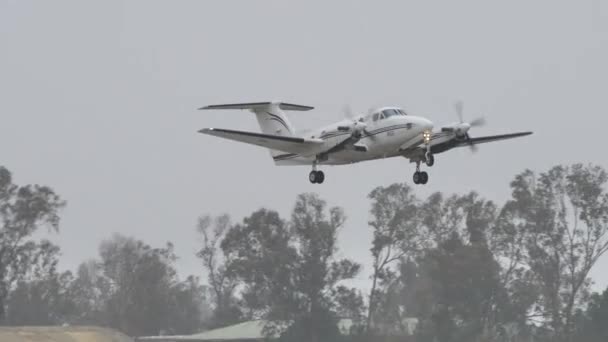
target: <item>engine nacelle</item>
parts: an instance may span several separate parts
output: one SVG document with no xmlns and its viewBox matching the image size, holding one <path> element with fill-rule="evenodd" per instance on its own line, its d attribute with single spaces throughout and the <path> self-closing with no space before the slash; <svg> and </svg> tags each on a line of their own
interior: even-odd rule
<svg viewBox="0 0 608 342">
<path fill-rule="evenodd" d="M 352 131 L 351 136 L 358 141 L 361 137 L 367 126 L 368 125 L 361 121 L 354 121 L 351 125 L 345 126 L 340 126 L 339 125 L 338 130 L 343 131 Z"/>
<path fill-rule="evenodd" d="M 452 132 L 456 134 L 458 136 L 462 136 L 466 135 L 471 126 L 469 123 L 460 123 L 449 126 L 441 128 L 443 132 Z"/>
</svg>

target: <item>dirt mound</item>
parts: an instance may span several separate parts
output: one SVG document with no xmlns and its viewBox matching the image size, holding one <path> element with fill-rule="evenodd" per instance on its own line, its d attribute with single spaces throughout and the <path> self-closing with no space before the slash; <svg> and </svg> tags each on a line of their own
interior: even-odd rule
<svg viewBox="0 0 608 342">
<path fill-rule="evenodd" d="M 110 329 L 95 327 L 0 327 L 0 341 L 5 342 L 133 342 L 133 340 L 125 335 L 116 331 Z"/>
</svg>

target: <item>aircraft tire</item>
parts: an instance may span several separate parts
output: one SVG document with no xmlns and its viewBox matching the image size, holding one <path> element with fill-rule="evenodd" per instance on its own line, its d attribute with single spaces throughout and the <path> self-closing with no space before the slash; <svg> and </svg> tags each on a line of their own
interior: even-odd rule
<svg viewBox="0 0 608 342">
<path fill-rule="evenodd" d="M 420 175 L 420 183 L 423 184 L 427 184 L 428 180 L 429 176 L 428 178 L 428 173 L 426 172 L 421 172 Z"/>
<path fill-rule="evenodd" d="M 317 183 L 317 177 L 318 179 L 317 172 L 313 170 L 309 174 L 309 181 L 314 184 Z"/>
<path fill-rule="evenodd" d="M 325 176 L 324 175 L 323 171 L 317 171 L 316 179 L 317 183 L 318 184 L 322 184 L 324 181 Z"/>
<path fill-rule="evenodd" d="M 414 184 L 420 184 L 421 178 L 421 173 L 417 171 L 418 172 L 415 172 L 413 176 L 413 180 Z"/>
<path fill-rule="evenodd" d="M 426 165 L 430 167 L 432 167 L 433 166 L 435 161 L 434 158 L 433 154 L 428 154 L 427 158 L 426 159 Z"/>
</svg>

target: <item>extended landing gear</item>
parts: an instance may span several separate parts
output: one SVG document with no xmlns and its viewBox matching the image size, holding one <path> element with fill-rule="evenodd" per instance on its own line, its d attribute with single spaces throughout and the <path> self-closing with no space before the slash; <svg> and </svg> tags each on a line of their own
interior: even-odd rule
<svg viewBox="0 0 608 342">
<path fill-rule="evenodd" d="M 314 169 L 310 172 L 309 177 L 309 181 L 314 184 L 321 184 L 325 181 L 324 180 L 325 177 L 323 172 L 318 170 L 317 169 L 318 160 L 314 160 L 312 167 Z"/>
<path fill-rule="evenodd" d="M 309 181 L 314 184 L 322 184 L 324 181 L 324 174 L 322 171 L 318 171 L 314 170 L 310 172 L 309 177 Z"/>
<path fill-rule="evenodd" d="M 420 168 L 420 162 L 418 162 L 416 167 L 416 171 L 413 176 L 413 180 L 414 184 L 427 184 L 428 180 L 428 173 L 423 171 L 421 173 Z M 428 163 L 428 158 L 427 160 L 427 165 Z"/>
<path fill-rule="evenodd" d="M 426 146 L 426 151 L 424 155 L 424 160 L 425 164 L 429 167 L 433 166 L 435 162 L 434 157 L 431 151 L 431 147 L 430 142 L 432 133 L 427 131 L 423 134 L 424 138 L 424 142 Z M 414 184 L 427 184 L 429 178 L 428 173 L 420 170 L 420 165 L 423 160 L 418 160 L 416 164 L 416 171 L 413 176 L 413 180 Z"/>
<path fill-rule="evenodd" d="M 413 176 L 413 182 L 416 184 L 427 184 L 428 180 L 428 176 L 427 172 L 424 172 L 416 171 Z"/>
<path fill-rule="evenodd" d="M 425 155 L 425 162 L 428 167 L 432 167 L 433 166 L 435 162 L 433 154 L 432 154 L 429 152 L 428 151 Z"/>
</svg>

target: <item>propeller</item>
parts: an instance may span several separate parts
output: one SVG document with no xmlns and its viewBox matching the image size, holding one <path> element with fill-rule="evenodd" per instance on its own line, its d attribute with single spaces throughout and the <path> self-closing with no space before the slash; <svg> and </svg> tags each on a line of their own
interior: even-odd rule
<svg viewBox="0 0 608 342">
<path fill-rule="evenodd" d="M 451 132 L 455 133 L 457 137 L 461 138 L 468 142 L 470 148 L 472 152 L 477 152 L 477 147 L 472 143 L 471 138 L 468 132 L 471 127 L 479 127 L 485 125 L 486 121 L 484 117 L 480 117 L 473 120 L 469 122 L 465 122 L 463 116 L 463 101 L 457 101 L 454 105 L 455 110 L 459 120 L 459 123 L 449 126 L 441 128 L 443 132 Z"/>
<path fill-rule="evenodd" d="M 353 119 L 354 117 L 354 115 L 352 109 L 350 105 L 346 104 L 343 108 L 343 112 L 344 116 L 345 117 L 349 119 Z"/>
<path fill-rule="evenodd" d="M 338 126 L 338 130 L 343 131 L 352 131 L 352 135 L 355 139 L 359 140 L 364 132 L 366 134 L 373 140 L 375 136 L 369 134 L 367 130 L 367 124 L 363 120 L 363 116 L 356 116 L 352 110 L 350 105 L 346 104 L 343 108 L 343 113 L 346 118 L 352 122 L 351 124 L 342 126 Z"/>
<path fill-rule="evenodd" d="M 462 123 L 464 121 L 463 118 L 463 103 L 462 101 L 458 101 L 454 103 L 454 107 L 455 109 L 460 122 Z"/>
</svg>

